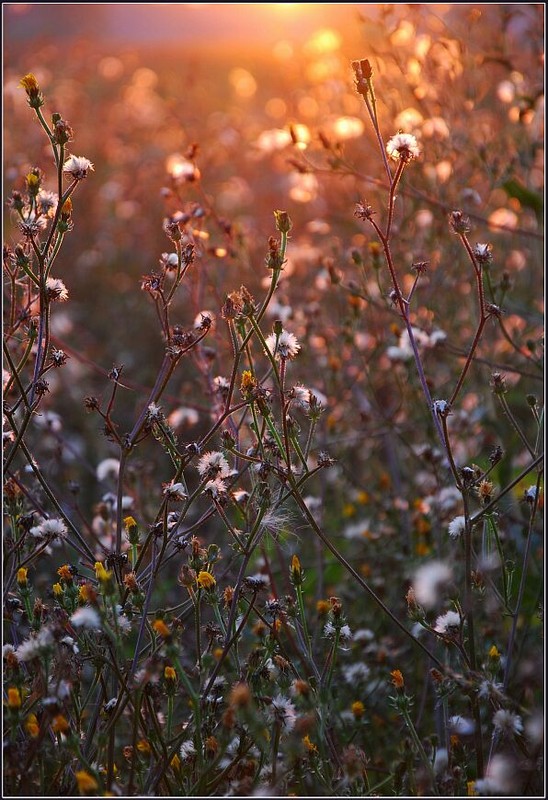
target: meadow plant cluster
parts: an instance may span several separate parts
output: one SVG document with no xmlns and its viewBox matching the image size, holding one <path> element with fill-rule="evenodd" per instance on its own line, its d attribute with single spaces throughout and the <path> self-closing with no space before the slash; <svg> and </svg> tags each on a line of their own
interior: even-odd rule
<svg viewBox="0 0 548 800">
<path fill-rule="evenodd" d="M 400 19 L 388 49 L 343 66 L 334 46 L 312 51 L 302 78 L 313 84 L 298 106 L 310 119 L 255 131 L 253 157 L 237 176 L 215 150 L 221 130 L 227 154 L 244 147 L 236 109 L 211 114 L 208 140 L 169 155 L 163 189 L 164 217 L 151 241 L 164 242 L 155 254 L 146 243 L 150 222 L 139 218 L 140 190 L 128 176 L 155 170 L 162 157 L 160 135 L 139 166 L 139 135 L 146 139 L 163 106 L 150 71 L 142 67 L 124 106 L 107 105 L 116 136 L 101 125 L 98 150 L 81 156 L 80 131 L 50 104 L 36 75 L 28 71 L 17 82 L 27 101 L 18 147 L 36 150 L 12 162 L 37 158 L 8 198 L 11 226 L 4 252 L 4 792 L 6 796 L 470 796 L 542 794 L 542 341 L 538 95 L 505 52 L 499 54 L 497 82 L 473 95 L 472 57 L 458 39 L 430 35 Z M 253 208 L 252 174 L 269 170 L 285 189 L 272 209 Z M 99 179 L 102 228 L 93 246 L 93 184 Z M 233 85 L 253 95 L 253 75 L 242 67 Z M 100 63 L 112 80 L 123 61 L 108 57 Z M 284 115 L 280 97 L 269 99 L 271 117 Z M 324 69 L 343 76 L 340 98 Z M 488 106 L 494 89 L 507 117 Z M 334 119 L 318 119 L 332 98 Z M 444 110 L 442 86 L 456 88 Z M 203 171 L 223 185 L 212 192 Z M 500 143 L 487 141 L 497 123 Z M 69 315 L 74 285 L 77 314 Z"/>
</svg>

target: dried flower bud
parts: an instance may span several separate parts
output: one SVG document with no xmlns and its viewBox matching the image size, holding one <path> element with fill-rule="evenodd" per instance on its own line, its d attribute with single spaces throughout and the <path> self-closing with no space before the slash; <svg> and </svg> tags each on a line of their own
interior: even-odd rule
<svg viewBox="0 0 548 800">
<path fill-rule="evenodd" d="M 284 233 L 289 233 L 292 227 L 292 223 L 290 218 L 287 212 L 278 210 L 274 212 L 276 226 L 279 232 Z"/>
<path fill-rule="evenodd" d="M 469 232 L 471 228 L 469 217 L 459 210 L 454 210 L 449 215 L 449 223 L 452 230 L 455 234 L 465 234 Z"/>
</svg>

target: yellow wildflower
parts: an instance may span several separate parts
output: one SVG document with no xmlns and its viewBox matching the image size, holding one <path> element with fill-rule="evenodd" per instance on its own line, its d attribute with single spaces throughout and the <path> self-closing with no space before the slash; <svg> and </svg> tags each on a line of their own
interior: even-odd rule
<svg viewBox="0 0 548 800">
<path fill-rule="evenodd" d="M 64 581 L 68 583 L 72 583 L 73 578 L 73 574 L 69 565 L 65 564 L 58 568 L 57 573 Z"/>
<path fill-rule="evenodd" d="M 398 689 L 403 689 L 404 685 L 404 679 L 401 670 L 393 670 L 390 674 L 392 681 L 393 685 Z"/>
<path fill-rule="evenodd" d="M 358 700 L 352 703 L 351 708 L 353 714 L 356 719 L 360 719 L 364 715 L 365 709 L 364 703 Z"/>
<path fill-rule="evenodd" d="M 207 571 L 202 570 L 199 573 L 196 580 L 200 588 L 208 590 L 212 589 L 216 586 L 216 581 L 212 574 Z"/>
<path fill-rule="evenodd" d="M 75 776 L 77 783 L 78 791 L 82 794 L 86 794 L 94 792 L 98 789 L 98 784 L 94 777 L 86 771 L 81 770 L 75 772 Z"/>
<path fill-rule="evenodd" d="M 166 639 L 170 637 L 171 633 L 166 623 L 162 619 L 157 619 L 152 623 L 152 627 L 156 633 L 158 633 L 162 638 Z"/>
<path fill-rule="evenodd" d="M 56 583 L 52 585 L 53 592 L 55 597 L 60 597 L 63 593 L 63 588 L 61 584 L 60 583 Z"/>
<path fill-rule="evenodd" d="M 36 738 L 39 734 L 40 726 L 37 718 L 35 714 L 29 714 L 26 720 L 24 725 L 25 729 L 31 738 Z"/>
<path fill-rule="evenodd" d="M 310 754 L 317 753 L 318 749 L 316 745 L 311 741 L 309 736 L 308 734 L 303 737 L 302 741 L 305 748 Z"/>
<path fill-rule="evenodd" d="M 62 714 L 58 714 L 60 715 L 55 716 L 51 724 L 52 730 L 56 733 L 66 733 L 70 728 L 68 720 Z"/>
<path fill-rule="evenodd" d="M 27 582 L 28 568 L 22 567 L 17 570 L 17 583 L 21 588 L 25 588 L 27 586 Z"/>
<path fill-rule="evenodd" d="M 10 709 L 15 710 L 19 709 L 22 703 L 20 691 L 17 687 L 9 687 L 8 690 L 8 695 L 7 704 Z"/>
</svg>

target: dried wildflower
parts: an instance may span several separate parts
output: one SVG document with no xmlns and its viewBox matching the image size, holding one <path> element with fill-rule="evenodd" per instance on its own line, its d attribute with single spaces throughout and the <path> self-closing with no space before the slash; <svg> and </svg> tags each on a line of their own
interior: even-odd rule
<svg viewBox="0 0 548 800">
<path fill-rule="evenodd" d="M 488 243 L 477 243 L 474 248 L 473 252 L 479 264 L 485 265 L 491 262 L 493 257 L 492 252 L 492 245 Z"/>
<path fill-rule="evenodd" d="M 226 501 L 228 494 L 228 490 L 225 481 L 220 478 L 216 478 L 207 482 L 204 487 L 204 492 L 210 494 L 213 499 L 217 501 Z"/>
<path fill-rule="evenodd" d="M 230 692 L 228 700 L 229 705 L 234 708 L 243 708 L 249 705 L 251 701 L 251 692 L 249 687 L 246 683 L 240 682 L 233 686 Z"/>
<path fill-rule="evenodd" d="M 94 171 L 94 165 L 86 158 L 71 155 L 65 162 L 63 166 L 63 172 L 78 181 L 85 179 L 90 171 Z"/>
<path fill-rule="evenodd" d="M 501 395 L 507 393 L 506 381 L 504 375 L 498 372 L 492 374 L 491 386 L 494 394 Z"/>
<path fill-rule="evenodd" d="M 55 278 L 49 277 L 46 281 L 46 292 L 47 296 L 50 301 L 57 301 L 64 302 L 68 300 L 68 291 L 63 281 Z"/>
<path fill-rule="evenodd" d="M 74 628 L 83 628 L 89 630 L 95 630 L 100 629 L 101 625 L 100 617 L 97 611 L 91 607 L 80 607 L 71 615 L 70 622 Z"/>
<path fill-rule="evenodd" d="M 282 233 L 289 233 L 292 227 L 292 223 L 290 218 L 287 212 L 278 210 L 274 212 L 275 219 L 277 230 Z"/>
<path fill-rule="evenodd" d="M 456 539 L 462 536 L 465 530 L 466 525 L 466 521 L 464 516 L 460 515 L 453 518 L 449 524 L 448 529 L 449 536 L 453 539 Z"/>
<path fill-rule="evenodd" d="M 22 642 L 15 652 L 18 661 L 26 662 L 31 661 L 35 658 L 48 654 L 51 650 L 54 642 L 52 631 L 47 627 L 42 627 L 37 634 Z"/>
<path fill-rule="evenodd" d="M 361 220 L 371 220 L 373 216 L 376 212 L 373 211 L 372 206 L 365 201 L 356 204 L 355 207 L 354 216 Z"/>
<path fill-rule="evenodd" d="M 214 313 L 206 310 L 200 312 L 196 317 L 194 321 L 194 326 L 195 330 L 202 331 L 208 331 L 211 327 L 215 319 Z"/>
<path fill-rule="evenodd" d="M 73 136 L 73 130 L 67 121 L 62 119 L 59 114 L 53 114 L 53 136 L 56 143 L 63 145 L 72 140 Z"/>
<path fill-rule="evenodd" d="M 462 235 L 468 233 L 471 228 L 469 217 L 459 210 L 454 210 L 449 215 L 449 222 L 451 230 L 458 235 Z"/>
<path fill-rule="evenodd" d="M 29 73 L 22 78 L 19 85 L 25 90 L 28 99 L 28 103 L 31 108 L 38 109 L 44 104 L 44 99 L 37 80 L 35 76 L 31 73 Z"/>
<path fill-rule="evenodd" d="M 355 87 L 357 92 L 365 98 L 370 90 L 370 80 L 373 74 L 373 71 L 370 63 L 368 59 L 362 59 L 351 62 L 355 77 Z"/>
<path fill-rule="evenodd" d="M 163 494 L 173 500 L 182 501 L 188 499 L 188 494 L 185 487 L 182 483 L 178 482 L 174 483 L 163 484 Z"/>
<path fill-rule="evenodd" d="M 191 760 L 195 757 L 197 752 L 194 745 L 191 741 L 187 741 L 182 743 L 179 751 L 182 762 L 187 762 Z"/>
<path fill-rule="evenodd" d="M 389 140 L 386 146 L 386 150 L 389 157 L 397 161 L 401 161 L 407 163 L 421 155 L 416 138 L 413 135 L 400 132 Z"/>
<path fill-rule="evenodd" d="M 295 359 L 301 347 L 294 334 L 282 329 L 280 334 L 273 333 L 268 336 L 265 341 L 267 349 L 271 354 L 279 360 Z"/>
<path fill-rule="evenodd" d="M 67 530 L 65 523 L 61 519 L 53 518 L 51 519 L 44 520 L 38 525 L 31 528 L 30 529 L 29 533 L 37 539 L 48 543 L 49 544 L 58 545 L 66 538 Z"/>
<path fill-rule="evenodd" d="M 52 363 L 54 367 L 58 368 L 64 365 L 69 357 L 67 355 L 63 350 L 59 349 L 53 349 L 51 353 Z"/>
<path fill-rule="evenodd" d="M 520 716 L 508 710 L 500 708 L 494 715 L 492 720 L 496 731 L 502 735 L 511 737 L 522 733 L 524 728 L 522 720 Z"/>
<path fill-rule="evenodd" d="M 460 615 L 454 611 L 450 611 L 440 616 L 436 620 L 434 627 L 434 630 L 441 635 L 453 636 L 459 633 L 462 622 Z"/>
<path fill-rule="evenodd" d="M 492 500 L 494 489 L 494 485 L 491 481 L 484 479 L 480 483 L 477 489 L 477 494 L 480 499 L 485 506 Z"/>
<path fill-rule="evenodd" d="M 294 728 L 297 714 L 294 704 L 288 699 L 279 694 L 273 698 L 269 710 L 271 719 L 279 724 L 284 732 L 289 732 Z"/>
<path fill-rule="evenodd" d="M 206 479 L 227 478 L 230 474 L 230 467 L 224 455 L 218 451 L 212 451 L 204 454 L 200 459 L 197 466 L 198 471 L 202 479 Z"/>
</svg>

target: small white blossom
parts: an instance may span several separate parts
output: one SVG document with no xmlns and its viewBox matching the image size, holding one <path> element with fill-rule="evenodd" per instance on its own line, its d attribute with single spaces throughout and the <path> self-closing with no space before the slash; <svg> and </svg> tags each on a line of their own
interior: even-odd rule
<svg viewBox="0 0 548 800">
<path fill-rule="evenodd" d="M 63 166 L 63 172 L 72 176 L 76 180 L 81 180 L 87 177 L 88 172 L 94 170 L 94 166 L 87 158 L 71 155 L 65 162 Z"/>
<path fill-rule="evenodd" d="M 265 341 L 267 349 L 273 356 L 279 359 L 295 359 L 301 347 L 296 338 L 295 335 L 283 329 L 279 336 L 273 333 L 268 336 Z"/>
<path fill-rule="evenodd" d="M 71 616 L 70 621 L 73 627 L 78 628 L 82 628 L 90 630 L 98 630 L 101 626 L 101 621 L 98 612 L 93 608 L 85 606 L 77 609 Z"/>
<path fill-rule="evenodd" d="M 492 720 L 496 731 L 505 736 L 511 736 L 522 733 L 524 728 L 522 720 L 520 716 L 508 710 L 500 708 L 494 715 Z"/>
<path fill-rule="evenodd" d="M 461 537 L 465 530 L 465 517 L 461 515 L 453 518 L 449 524 L 448 529 L 449 536 L 454 539 Z"/>
<path fill-rule="evenodd" d="M 297 714 L 296 709 L 291 701 L 281 695 L 278 695 L 273 698 L 270 708 L 270 715 L 273 720 L 279 723 L 284 731 L 288 732 L 292 730 L 295 724 Z"/>
<path fill-rule="evenodd" d="M 7 658 L 8 655 L 13 654 L 16 652 L 14 646 L 10 644 L 5 644 L 2 649 L 2 655 L 3 659 Z"/>
<path fill-rule="evenodd" d="M 220 452 L 216 451 L 212 451 L 204 454 L 200 459 L 197 466 L 198 471 L 202 479 L 207 478 L 213 479 L 218 478 L 227 478 L 230 474 L 230 467 L 224 455 Z"/>
<path fill-rule="evenodd" d="M 434 630 L 438 633 L 444 635 L 451 635 L 456 633 L 460 630 L 461 624 L 461 617 L 456 611 L 450 611 L 445 614 L 438 617 L 435 623 Z"/>
<path fill-rule="evenodd" d="M 420 150 L 416 139 L 414 135 L 403 133 L 398 133 L 389 140 L 386 146 L 387 153 L 389 157 L 397 161 L 399 160 L 407 162 L 419 156 Z"/>
</svg>

